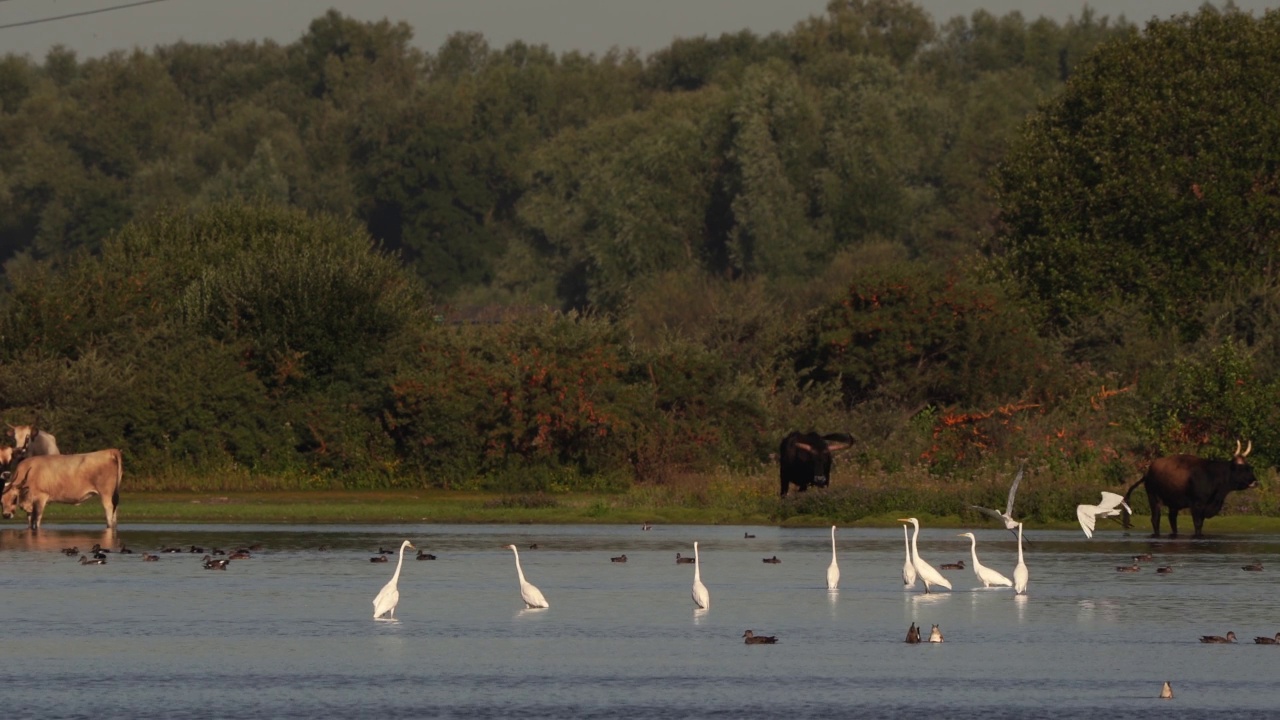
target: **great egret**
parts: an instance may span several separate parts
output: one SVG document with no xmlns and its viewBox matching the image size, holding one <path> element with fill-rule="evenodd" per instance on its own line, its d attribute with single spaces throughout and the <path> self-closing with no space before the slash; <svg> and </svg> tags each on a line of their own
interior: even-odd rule
<svg viewBox="0 0 1280 720">
<path fill-rule="evenodd" d="M 692 598 L 696 606 L 700 609 L 708 609 L 710 604 L 709 593 L 706 587 L 702 582 L 700 576 L 700 564 L 698 546 L 698 542 L 694 541 L 694 564 L 695 566 L 694 579 L 692 587 Z"/>
<path fill-rule="evenodd" d="M 541 608 L 549 608 L 549 604 L 539 589 L 535 586 L 527 581 L 522 571 L 516 546 L 513 544 L 505 547 L 513 551 L 519 580 L 521 596 L 526 605 L 526 609 Z"/>
<path fill-rule="evenodd" d="M 906 526 L 903 525 L 904 535 L 905 559 L 902 574 L 904 588 L 908 588 L 913 587 L 917 580 L 917 574 L 912 561 L 911 549 Z"/>
<path fill-rule="evenodd" d="M 1012 516 L 1017 489 L 1022 479 L 1025 463 L 1025 459 L 1020 465 L 1009 491 L 1005 512 L 1001 513 L 996 510 L 973 505 L 967 506 L 993 519 L 1001 522 L 1005 528 L 1014 533 L 1018 522 Z"/>
<path fill-rule="evenodd" d="M 1205 643 L 1217 644 L 1236 643 L 1236 637 L 1233 631 L 1228 631 L 1225 637 L 1221 636 L 1201 636 L 1200 642 Z"/>
<path fill-rule="evenodd" d="M 943 636 L 941 632 L 938 624 L 933 624 L 932 627 L 928 642 L 933 643 L 940 643 L 944 642 Z"/>
<path fill-rule="evenodd" d="M 404 540 L 400 549 L 397 567 L 391 579 L 385 584 L 372 601 L 374 620 L 384 615 L 388 615 L 393 618 L 395 609 L 399 602 L 398 582 L 403 562 L 405 548 L 414 548 L 409 540 Z"/>
<path fill-rule="evenodd" d="M 937 570 L 920 558 L 918 551 L 918 543 L 919 523 L 916 518 L 907 518 L 898 520 L 901 522 L 908 522 L 913 525 L 914 531 L 911 538 L 911 560 L 916 573 L 924 584 L 926 593 L 930 592 L 930 586 L 937 585 L 951 590 L 951 583 Z"/>
<path fill-rule="evenodd" d="M 832 560 L 827 570 L 827 586 L 828 590 L 837 590 L 840 577 L 840 572 L 837 561 L 835 537 L 836 530 L 836 526 L 832 525 L 831 530 Z"/>
<path fill-rule="evenodd" d="M 748 628 L 743 635 L 745 644 L 775 644 L 777 640 L 776 636 L 760 636 L 754 635 L 753 631 Z"/>
<path fill-rule="evenodd" d="M 1018 561 L 1014 571 L 1014 589 L 1017 594 L 1025 594 L 1029 578 L 1029 574 L 1023 558 L 1022 539 L 1022 523 L 1018 523 L 1017 536 L 1018 534 Z"/>
<path fill-rule="evenodd" d="M 974 573 L 986 588 L 997 586 L 1011 587 L 1013 583 L 1010 579 L 991 568 L 985 566 L 980 563 L 976 554 L 976 539 L 973 533 L 967 532 L 958 535 L 962 537 L 968 537 L 971 541 L 971 556 Z"/>
<path fill-rule="evenodd" d="M 1095 527 L 1096 519 L 1120 515 L 1118 507 L 1122 507 L 1131 515 L 1132 511 L 1124 500 L 1123 496 L 1113 493 L 1104 491 L 1100 493 L 1103 501 L 1096 505 L 1081 504 L 1077 506 L 1077 518 L 1087 538 L 1091 538 Z"/>
</svg>

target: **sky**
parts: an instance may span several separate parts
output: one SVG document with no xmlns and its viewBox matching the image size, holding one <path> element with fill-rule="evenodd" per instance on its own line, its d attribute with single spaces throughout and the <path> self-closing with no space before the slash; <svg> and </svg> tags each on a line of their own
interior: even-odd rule
<svg viewBox="0 0 1280 720">
<path fill-rule="evenodd" d="M 668 45 L 675 37 L 713 36 L 748 29 L 759 34 L 789 30 L 809 16 L 823 13 L 828 0 L 153 0 L 129 7 L 34 24 L 3 27 L 56 16 L 84 13 L 140 2 L 136 0 L 0 0 L 0 53 L 26 54 L 40 61 L 51 47 L 61 44 L 84 58 L 101 56 L 113 50 L 149 49 L 182 41 L 202 43 L 272 39 L 285 45 L 299 39 L 311 21 L 332 8 L 356 19 L 405 21 L 414 28 L 415 43 L 424 50 L 435 51 L 452 32 L 479 31 L 494 48 L 516 40 L 547 45 L 555 52 L 578 51 L 599 54 L 612 48 L 637 49 L 643 56 Z M 1061 22 L 1079 15 L 1086 4 L 1069 0 L 915 0 L 939 22 L 983 8 L 999 16 L 1017 10 L 1030 20 L 1045 15 Z M 1107 0 L 1093 3 L 1096 14 L 1138 23 L 1197 10 L 1203 0 Z M 1235 0 L 1237 8 L 1260 15 L 1264 10 L 1280 8 L 1280 0 Z"/>
</svg>

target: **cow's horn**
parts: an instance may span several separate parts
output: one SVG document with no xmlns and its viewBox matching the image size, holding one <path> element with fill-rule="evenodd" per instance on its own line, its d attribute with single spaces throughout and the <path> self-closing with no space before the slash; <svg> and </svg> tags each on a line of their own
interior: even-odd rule
<svg viewBox="0 0 1280 720">
<path fill-rule="evenodd" d="M 1235 450 L 1234 455 L 1238 457 L 1241 456 L 1241 441 L 1237 440 L 1237 446 Z"/>
<path fill-rule="evenodd" d="M 1250 439 L 1242 457 L 1246 457 L 1251 453 L 1252 447 L 1252 443 Z"/>
</svg>

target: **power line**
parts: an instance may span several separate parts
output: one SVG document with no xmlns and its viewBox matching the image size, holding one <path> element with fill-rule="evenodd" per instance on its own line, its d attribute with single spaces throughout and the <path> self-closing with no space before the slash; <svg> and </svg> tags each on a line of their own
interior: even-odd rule
<svg viewBox="0 0 1280 720">
<path fill-rule="evenodd" d="M 169 1 L 167 0 L 139 0 L 134 2 L 111 6 L 103 8 L 72 13 L 7 24 L 0 24 L 0 30 L 12 28 L 39 24 L 74 18 L 103 13 L 145 5 Z M 1 3 L 8 0 L 0 0 Z"/>
</svg>

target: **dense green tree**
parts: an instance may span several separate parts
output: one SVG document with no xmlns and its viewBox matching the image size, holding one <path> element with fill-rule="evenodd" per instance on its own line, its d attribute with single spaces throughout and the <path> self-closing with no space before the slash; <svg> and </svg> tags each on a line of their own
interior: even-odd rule
<svg viewBox="0 0 1280 720">
<path fill-rule="evenodd" d="M 1204 9 L 1196 15 L 1149 23 L 1144 33 L 1105 45 L 1078 67 L 1066 90 L 1034 115 L 997 176 L 1003 226 L 993 249 L 1026 294 L 1042 304 L 1054 325 L 1067 328 L 1110 307 L 1134 306 L 1155 325 L 1173 324 L 1192 338 L 1202 332 L 1201 305 L 1274 275 L 1280 227 L 1280 171 L 1275 150 L 1280 143 L 1280 117 L 1274 111 L 1280 99 L 1280 16 L 1273 13 L 1261 17 Z"/>
</svg>

